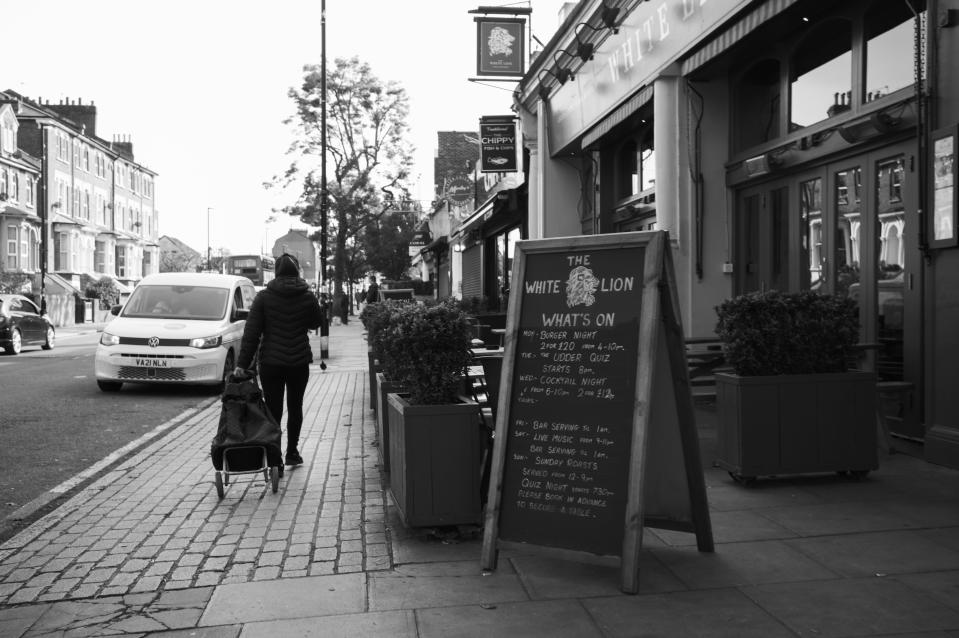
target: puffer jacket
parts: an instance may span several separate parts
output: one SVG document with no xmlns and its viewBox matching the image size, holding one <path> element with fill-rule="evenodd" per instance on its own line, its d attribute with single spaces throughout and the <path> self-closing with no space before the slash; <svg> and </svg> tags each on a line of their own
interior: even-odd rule
<svg viewBox="0 0 959 638">
<path fill-rule="evenodd" d="M 261 364 L 281 366 L 293 366 L 308 365 L 312 360 L 312 353 L 309 343 L 308 331 L 318 328 L 321 322 L 321 311 L 317 300 L 304 280 L 297 277 L 286 276 L 274 278 L 254 298 L 244 330 L 237 367 L 250 369 L 255 354 L 259 348 L 259 360 Z"/>
</svg>

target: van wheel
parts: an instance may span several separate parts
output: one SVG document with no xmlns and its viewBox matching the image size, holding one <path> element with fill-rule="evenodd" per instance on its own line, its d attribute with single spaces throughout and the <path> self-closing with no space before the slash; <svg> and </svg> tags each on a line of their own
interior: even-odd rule
<svg viewBox="0 0 959 638">
<path fill-rule="evenodd" d="M 225 386 L 235 367 L 235 359 L 232 351 L 229 350 L 225 358 L 224 365 L 221 376 L 221 380 L 217 385 L 213 386 L 216 394 L 222 394 L 225 389 Z"/>
<path fill-rule="evenodd" d="M 97 380 L 97 384 L 100 390 L 106 392 L 114 392 L 119 391 L 122 387 L 122 382 L 107 381 L 101 380 Z"/>
</svg>

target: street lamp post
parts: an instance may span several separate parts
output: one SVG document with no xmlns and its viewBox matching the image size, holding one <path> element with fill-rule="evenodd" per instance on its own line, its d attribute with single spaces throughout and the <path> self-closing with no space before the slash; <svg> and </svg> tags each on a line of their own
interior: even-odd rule
<svg viewBox="0 0 959 638">
<path fill-rule="evenodd" d="M 321 248 L 320 263 L 321 282 L 320 291 L 328 290 L 327 283 L 327 228 L 328 224 L 327 197 L 327 133 L 326 129 L 327 107 L 326 64 L 326 0 L 321 0 L 321 145 L 321 182 L 320 205 L 321 226 L 320 235 Z M 329 313 L 333 310 L 330 308 L 321 330 L 321 360 L 329 357 Z"/>
</svg>

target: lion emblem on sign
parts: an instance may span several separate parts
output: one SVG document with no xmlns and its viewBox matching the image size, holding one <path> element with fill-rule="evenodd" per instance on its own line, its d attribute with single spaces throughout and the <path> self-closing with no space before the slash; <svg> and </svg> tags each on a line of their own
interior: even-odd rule
<svg viewBox="0 0 959 638">
<path fill-rule="evenodd" d="M 516 38 L 506 29 L 502 27 L 495 27 L 490 30 L 488 41 L 488 46 L 490 55 L 498 55 L 509 56 L 513 54 L 512 45 Z"/>
<path fill-rule="evenodd" d="M 594 275 L 590 269 L 584 266 L 578 266 L 571 270 L 566 285 L 567 304 L 570 308 L 581 304 L 589 307 L 595 303 L 595 293 L 599 284 L 598 278 Z"/>
</svg>

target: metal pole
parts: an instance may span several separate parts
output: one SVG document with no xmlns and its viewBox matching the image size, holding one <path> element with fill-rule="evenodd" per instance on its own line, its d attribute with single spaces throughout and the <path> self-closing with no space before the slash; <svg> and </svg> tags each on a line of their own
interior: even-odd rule
<svg viewBox="0 0 959 638">
<path fill-rule="evenodd" d="M 320 204 L 321 226 L 321 253 L 320 258 L 321 284 L 320 291 L 328 290 L 327 281 L 327 231 L 328 227 L 327 194 L 327 131 L 326 127 L 327 111 L 326 54 L 326 0 L 321 0 L 321 154 L 321 199 Z M 329 357 L 329 313 L 333 311 L 330 306 L 321 335 L 321 360 Z"/>
<path fill-rule="evenodd" d="M 42 149 L 42 165 L 40 177 L 42 184 L 40 212 L 41 220 L 40 255 L 40 298 L 41 314 L 46 314 L 47 308 L 45 293 L 45 284 L 47 269 L 48 250 L 47 225 L 48 214 L 47 209 L 49 205 L 48 189 L 47 185 L 49 170 L 47 155 L 47 147 L 46 128 L 40 124 Z"/>
</svg>

